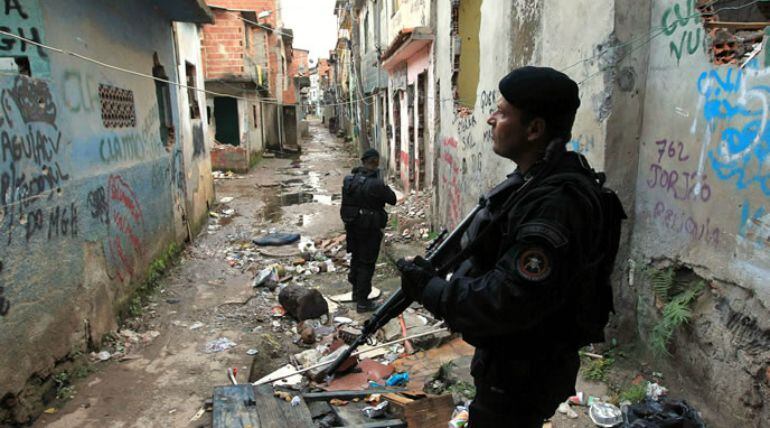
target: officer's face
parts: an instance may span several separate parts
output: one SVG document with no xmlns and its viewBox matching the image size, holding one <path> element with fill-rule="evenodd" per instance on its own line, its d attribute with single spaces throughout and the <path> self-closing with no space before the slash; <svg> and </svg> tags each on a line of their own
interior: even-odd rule
<svg viewBox="0 0 770 428">
<path fill-rule="evenodd" d="M 522 110 L 514 106 L 502 97 L 499 97 L 497 105 L 497 110 L 488 118 L 487 123 L 492 126 L 493 134 L 493 151 L 499 156 L 514 160 L 530 150 L 536 149 L 538 140 L 543 136 L 540 127 L 542 119 L 534 119 L 528 123 L 524 123 Z"/>
</svg>

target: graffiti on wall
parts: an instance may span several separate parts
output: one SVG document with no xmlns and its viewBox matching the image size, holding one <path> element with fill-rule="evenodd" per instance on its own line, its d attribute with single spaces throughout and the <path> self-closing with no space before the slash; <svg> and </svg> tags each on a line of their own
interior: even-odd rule
<svg viewBox="0 0 770 428">
<path fill-rule="evenodd" d="M 458 142 L 452 137 L 442 139 L 441 148 L 441 162 L 444 163 L 444 174 L 442 174 L 441 181 L 448 194 L 448 219 L 450 224 L 454 225 L 458 223 L 461 217 L 462 192 L 460 186 L 459 181 L 461 177 L 461 171 L 459 163 L 457 159 L 453 154 L 458 149 Z"/>
<path fill-rule="evenodd" d="M 567 147 L 573 151 L 578 153 L 585 154 L 589 153 L 595 146 L 595 137 L 591 135 L 584 135 L 582 134 L 575 138 L 569 141 Z"/>
<path fill-rule="evenodd" d="M 0 316 L 6 316 L 10 309 L 11 305 L 10 301 L 4 295 L 5 290 L 3 286 L 0 286 Z M 3 264 L 0 260 L 0 275 L 3 271 Z"/>
<path fill-rule="evenodd" d="M 669 37 L 669 51 L 671 56 L 675 57 L 678 64 L 684 56 L 692 55 L 701 50 L 706 52 L 706 34 L 701 24 L 701 16 L 696 8 L 695 0 L 686 0 L 675 4 L 669 8 L 665 9 L 661 17 L 661 28 L 665 36 Z"/>
<path fill-rule="evenodd" d="M 716 179 L 734 186 L 737 191 L 770 196 L 770 127 L 767 122 L 770 111 L 770 87 L 767 83 L 770 71 L 760 68 L 755 60 L 742 69 L 724 68 L 705 71 L 699 75 L 697 82 L 703 122 L 700 126 L 698 116 L 693 124 L 692 133 L 698 132 L 702 126 L 703 135 L 698 167 L 698 179 L 702 180 L 706 166 L 710 166 Z M 747 197 L 742 206 L 740 213 L 739 235 L 761 245 L 768 245 L 769 230 L 764 219 L 764 206 L 751 206 Z M 700 184 L 695 187 L 696 194 L 705 190 L 705 185 Z"/>
<path fill-rule="evenodd" d="M 63 161 L 65 143 L 56 123 L 57 108 L 46 82 L 17 75 L 11 88 L 0 90 L 0 206 L 3 213 L 0 228 L 6 236 L 6 245 L 13 243 L 16 226 L 22 226 L 24 239 L 28 242 L 43 231 L 49 239 L 66 236 L 76 236 L 78 232 L 78 220 L 77 207 L 72 203 L 62 205 L 50 204 L 43 206 L 43 201 L 51 201 L 63 192 L 62 188 L 70 179 L 70 175 Z"/>
<path fill-rule="evenodd" d="M 142 242 L 141 237 L 144 233 L 145 221 L 141 204 L 133 189 L 123 177 L 118 175 L 110 175 L 106 192 L 108 196 L 109 212 L 109 228 L 108 237 L 105 247 L 108 260 L 113 269 L 115 277 L 121 281 L 134 275 L 134 268 L 141 259 L 142 251 Z"/>
<path fill-rule="evenodd" d="M 691 209 L 683 208 L 679 205 L 705 204 L 711 200 L 712 190 L 706 174 L 700 174 L 693 166 L 692 157 L 683 142 L 666 139 L 660 139 L 652 147 L 655 155 L 647 170 L 644 182 L 647 187 L 658 199 L 653 203 L 652 216 L 652 221 L 656 224 L 677 235 L 685 236 L 692 242 L 702 242 L 711 246 L 718 246 L 722 232 L 718 226 L 709 218 L 702 220 L 690 213 Z"/>
<path fill-rule="evenodd" d="M 100 103 L 96 81 L 91 74 L 84 73 L 78 70 L 69 70 L 64 72 L 62 82 L 62 94 L 64 105 L 71 113 L 90 113 L 98 111 Z"/>
<path fill-rule="evenodd" d="M 28 39 L 38 43 L 43 43 L 42 19 L 37 0 L 0 0 L 2 15 L 0 30 Z M 49 71 L 47 52 L 42 48 L 13 37 L 0 36 L 0 53 L 4 56 L 25 57 L 29 59 L 32 76 L 47 75 Z"/>
</svg>

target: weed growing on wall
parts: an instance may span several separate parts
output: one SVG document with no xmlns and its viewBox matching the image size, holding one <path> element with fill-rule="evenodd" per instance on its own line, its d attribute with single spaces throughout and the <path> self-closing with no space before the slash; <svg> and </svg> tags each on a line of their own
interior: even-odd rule
<svg viewBox="0 0 770 428">
<path fill-rule="evenodd" d="M 621 390 L 618 396 L 618 401 L 621 402 L 627 401 L 633 404 L 640 402 L 646 398 L 647 388 L 647 382 L 641 382 L 637 384 L 632 384 L 628 386 Z"/>
<path fill-rule="evenodd" d="M 648 269 L 646 275 L 657 298 L 662 305 L 660 321 L 653 327 L 650 337 L 649 345 L 656 356 L 666 356 L 670 355 L 668 348 L 671 339 L 677 328 L 689 322 L 692 317 L 692 305 L 705 288 L 705 282 L 701 280 L 695 280 L 687 282 L 678 281 L 674 266 L 662 270 Z"/>
<path fill-rule="evenodd" d="M 135 291 L 134 296 L 130 301 L 127 308 L 127 316 L 134 317 L 141 315 L 143 306 L 148 303 L 149 299 L 158 287 L 168 268 L 172 266 L 181 253 L 182 247 L 175 243 L 171 243 L 167 249 L 150 264 L 146 279 L 139 288 Z"/>
<path fill-rule="evenodd" d="M 582 370 L 584 379 L 591 381 L 605 381 L 607 378 L 607 374 L 615 362 L 614 358 L 605 356 L 605 358 L 597 359 L 589 359 L 584 362 Z"/>
</svg>

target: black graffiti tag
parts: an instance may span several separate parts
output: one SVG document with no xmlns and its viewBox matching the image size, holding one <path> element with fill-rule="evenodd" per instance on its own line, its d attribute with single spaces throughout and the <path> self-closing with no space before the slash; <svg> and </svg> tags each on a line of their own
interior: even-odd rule
<svg viewBox="0 0 770 428">
<path fill-rule="evenodd" d="M 109 207 L 104 187 L 100 187 L 88 193 L 87 201 L 90 208 L 91 217 L 102 223 L 107 224 L 109 223 Z"/>
</svg>

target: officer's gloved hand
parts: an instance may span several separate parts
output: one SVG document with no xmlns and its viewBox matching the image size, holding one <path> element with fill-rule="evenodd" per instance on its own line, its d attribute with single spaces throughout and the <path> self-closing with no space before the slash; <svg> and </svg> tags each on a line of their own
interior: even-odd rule
<svg viewBox="0 0 770 428">
<path fill-rule="evenodd" d="M 414 260 L 409 261 L 403 258 L 397 261 L 396 265 L 401 273 L 401 286 L 404 293 L 412 299 L 421 303 L 424 289 L 430 280 L 438 274 L 435 269 L 428 261 L 418 255 Z"/>
</svg>

